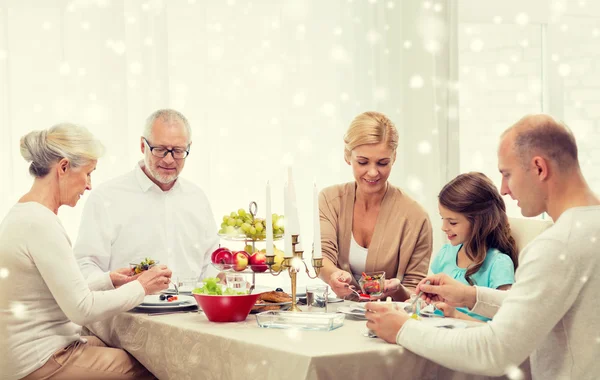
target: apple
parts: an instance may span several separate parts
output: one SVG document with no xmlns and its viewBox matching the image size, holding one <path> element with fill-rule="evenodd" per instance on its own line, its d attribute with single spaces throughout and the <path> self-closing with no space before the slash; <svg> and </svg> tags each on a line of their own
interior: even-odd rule
<svg viewBox="0 0 600 380">
<path fill-rule="evenodd" d="M 236 271 L 243 271 L 248 266 L 249 260 L 249 255 L 244 251 L 238 251 L 233 254 L 233 269 Z"/>
<path fill-rule="evenodd" d="M 251 256 L 250 257 L 250 261 L 251 269 L 255 272 L 264 272 L 269 268 L 266 264 L 266 255 L 264 252 L 258 251 Z"/>
<path fill-rule="evenodd" d="M 218 247 L 211 255 L 211 262 L 216 264 L 221 263 L 220 260 L 217 259 L 217 254 L 221 259 L 222 253 L 220 256 L 220 252 L 225 251 L 230 253 L 231 255 L 231 251 L 227 248 L 223 247 Z M 226 263 L 230 263 L 232 262 L 228 262 Z"/>
<path fill-rule="evenodd" d="M 213 263 L 225 266 L 229 266 L 234 263 L 233 255 L 231 251 L 227 249 L 225 249 L 216 253 L 214 256 Z M 223 269 L 225 268 L 220 268 Z"/>
</svg>

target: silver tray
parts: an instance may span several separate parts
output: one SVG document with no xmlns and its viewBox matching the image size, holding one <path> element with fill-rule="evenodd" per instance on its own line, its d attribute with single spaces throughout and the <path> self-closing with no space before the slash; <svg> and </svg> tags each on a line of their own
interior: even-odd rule
<svg viewBox="0 0 600 380">
<path fill-rule="evenodd" d="M 337 313 L 322 313 L 300 312 L 276 311 L 266 311 L 256 315 L 257 322 L 260 327 L 264 328 L 295 329 L 319 331 L 330 331 L 341 327 L 344 323 L 345 315 Z"/>
</svg>

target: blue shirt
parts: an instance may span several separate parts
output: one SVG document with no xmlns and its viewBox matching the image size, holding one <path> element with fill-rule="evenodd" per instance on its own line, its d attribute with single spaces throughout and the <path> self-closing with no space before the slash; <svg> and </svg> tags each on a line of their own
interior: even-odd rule
<svg viewBox="0 0 600 380">
<path fill-rule="evenodd" d="M 479 270 L 475 273 L 471 275 L 471 280 L 478 286 L 496 289 L 503 285 L 511 285 L 515 282 L 514 277 L 514 264 L 509 256 L 492 247 L 487 251 L 485 260 Z M 443 273 L 469 286 L 465 276 L 467 269 L 458 267 L 457 262 L 457 256 L 462 244 L 455 246 L 446 243 L 435 257 L 431 265 L 431 270 L 434 274 Z M 471 312 L 465 308 L 458 308 L 456 309 L 474 318 L 484 321 L 489 321 L 490 319 Z"/>
</svg>

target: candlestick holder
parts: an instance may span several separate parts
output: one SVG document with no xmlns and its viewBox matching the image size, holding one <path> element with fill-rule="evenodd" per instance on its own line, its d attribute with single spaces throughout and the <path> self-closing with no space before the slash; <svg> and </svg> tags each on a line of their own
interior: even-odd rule
<svg viewBox="0 0 600 380">
<path fill-rule="evenodd" d="M 296 299 L 297 285 L 297 274 L 302 271 L 303 266 L 309 279 L 316 279 L 318 276 L 323 265 L 323 258 L 312 258 L 312 266 L 315 271 L 315 275 L 312 276 L 308 267 L 303 260 L 303 251 L 295 249 L 299 242 L 299 235 L 295 233 L 292 237 L 292 248 L 291 257 L 287 251 L 281 266 L 278 271 L 274 271 L 272 267 L 275 263 L 275 256 L 266 256 L 266 263 L 269 267 L 269 271 L 272 275 L 277 276 L 283 271 L 287 269 L 290 276 L 291 284 L 291 291 L 292 305 L 289 311 L 296 312 L 302 311 L 298 308 Z"/>
</svg>

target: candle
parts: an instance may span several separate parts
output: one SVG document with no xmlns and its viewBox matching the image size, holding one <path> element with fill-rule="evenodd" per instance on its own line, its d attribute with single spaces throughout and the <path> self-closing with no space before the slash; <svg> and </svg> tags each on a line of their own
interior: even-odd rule
<svg viewBox="0 0 600 380">
<path fill-rule="evenodd" d="M 294 183 L 293 181 L 292 168 L 288 165 L 288 174 L 287 191 L 286 191 L 289 195 L 289 212 L 285 216 L 292 235 L 297 234 L 295 235 L 300 235 L 299 219 L 297 207 L 297 203 Z"/>
<path fill-rule="evenodd" d="M 285 257 L 292 257 L 292 236 L 290 223 L 291 205 L 290 199 L 289 188 L 287 181 L 284 187 L 284 226 L 285 224 L 284 231 L 284 249 Z"/>
<path fill-rule="evenodd" d="M 322 258 L 321 240 L 320 221 L 320 217 L 318 199 L 318 193 L 316 183 L 314 184 L 313 199 L 313 221 L 314 225 L 313 231 L 314 229 L 313 238 L 313 259 Z"/>
<path fill-rule="evenodd" d="M 274 256 L 273 237 L 272 215 L 271 206 L 271 191 L 269 181 L 267 181 L 266 188 L 266 203 L 265 201 L 266 209 L 266 217 L 265 215 L 266 223 L 266 256 Z"/>
</svg>

